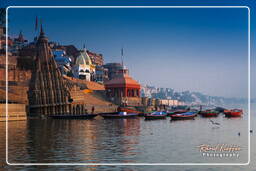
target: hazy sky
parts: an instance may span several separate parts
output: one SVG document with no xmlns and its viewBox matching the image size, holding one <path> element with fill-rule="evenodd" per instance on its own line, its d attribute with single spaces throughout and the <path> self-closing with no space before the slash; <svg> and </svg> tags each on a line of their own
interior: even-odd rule
<svg viewBox="0 0 256 171">
<path fill-rule="evenodd" d="M 197 9 L 172 8 L 168 9 L 9 9 L 9 32 L 11 36 L 16 36 L 21 29 L 27 39 L 32 40 L 35 34 L 35 16 L 42 18 L 45 32 L 50 41 L 55 41 L 65 45 L 73 44 L 78 48 L 82 48 L 84 43 L 88 49 L 103 54 L 106 62 L 120 62 L 120 49 L 124 46 L 124 63 L 128 67 L 133 78 L 144 84 L 148 84 L 163 87 L 169 87 L 179 91 L 185 90 L 196 91 L 211 95 L 230 97 L 247 97 L 248 76 L 247 72 L 248 68 L 247 36 L 248 26 L 247 20 L 248 12 L 246 8 L 226 9 Z"/>
</svg>

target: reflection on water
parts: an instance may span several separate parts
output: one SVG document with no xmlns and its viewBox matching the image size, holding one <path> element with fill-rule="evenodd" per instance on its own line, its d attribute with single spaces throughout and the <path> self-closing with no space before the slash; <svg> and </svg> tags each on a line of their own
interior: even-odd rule
<svg viewBox="0 0 256 171">
<path fill-rule="evenodd" d="M 14 163 L 31 163 L 35 162 L 44 163 L 50 162 L 51 163 L 70 163 L 74 162 L 78 163 L 99 162 L 111 163 L 120 162 L 197 162 L 247 162 L 247 115 L 245 114 L 243 118 L 226 118 L 221 115 L 217 118 L 210 118 L 215 122 L 221 123 L 218 129 L 212 125 L 208 118 L 204 118 L 198 117 L 194 120 L 172 122 L 168 119 L 145 122 L 143 118 L 131 119 L 123 119 L 106 120 L 99 118 L 92 120 L 45 120 L 33 119 L 27 121 L 9 122 L 9 150 L 9 162 Z M 235 144 L 242 147 L 239 158 L 217 158 L 203 157 L 198 150 L 197 146 L 201 144 L 219 144 L 217 143 Z M 79 170 L 116 170 L 127 170 L 126 166 L 120 167 L 95 166 L 85 167 L 75 166 Z M 150 169 L 155 170 L 167 168 L 168 167 L 149 167 L 145 166 L 141 167 L 134 166 L 127 169 L 132 170 Z M 1 138 L 1 145 L 0 156 L 4 159 L 5 153 L 4 139 Z M 5 136 L 4 129 L 4 123 L 0 123 L 1 137 Z M 244 167 L 236 166 L 238 167 L 230 167 L 230 170 L 238 170 Z M 42 166 L 41 169 L 51 169 L 55 170 L 56 168 Z M 198 170 L 196 166 L 192 166 L 189 170 Z M 210 165 L 202 170 L 212 170 Z M 68 170 L 72 167 L 62 167 L 62 170 Z M 25 170 L 31 169 L 32 171 L 36 167 L 29 167 Z M 218 170 L 227 170 L 220 167 Z M 250 136 L 254 137 L 255 132 Z M 18 169 L 23 167 L 14 167 Z M 237 135 L 240 131 L 240 136 Z M 181 168 L 187 168 L 182 166 Z"/>
<path fill-rule="evenodd" d="M 135 147 L 138 142 L 140 127 L 140 119 L 128 120 L 60 120 L 39 120 L 35 119 L 24 122 L 10 122 L 9 129 L 9 161 L 14 163 L 29 162 L 105 162 L 109 162 L 109 160 L 115 162 L 123 161 L 124 162 L 136 162 L 130 159 L 130 156 L 136 155 Z M 122 158 L 118 157 L 120 156 L 125 156 Z"/>
</svg>

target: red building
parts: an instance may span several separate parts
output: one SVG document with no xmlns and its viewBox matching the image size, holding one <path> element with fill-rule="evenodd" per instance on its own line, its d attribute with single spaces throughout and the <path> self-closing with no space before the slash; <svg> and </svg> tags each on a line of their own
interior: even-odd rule
<svg viewBox="0 0 256 171">
<path fill-rule="evenodd" d="M 121 105 L 138 106 L 141 104 L 140 91 L 141 86 L 140 85 L 137 81 L 133 80 L 128 74 L 128 70 L 126 69 L 121 69 L 119 72 L 118 76 L 109 81 L 105 82 L 105 87 L 107 94 L 107 95 L 111 100 L 117 104 Z"/>
</svg>

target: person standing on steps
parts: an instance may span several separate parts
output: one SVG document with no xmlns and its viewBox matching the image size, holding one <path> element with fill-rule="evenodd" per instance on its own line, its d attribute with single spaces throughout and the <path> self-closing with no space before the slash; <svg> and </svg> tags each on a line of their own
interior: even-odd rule
<svg viewBox="0 0 256 171">
<path fill-rule="evenodd" d="M 93 106 L 92 105 L 91 113 L 94 114 L 95 107 Z"/>
</svg>

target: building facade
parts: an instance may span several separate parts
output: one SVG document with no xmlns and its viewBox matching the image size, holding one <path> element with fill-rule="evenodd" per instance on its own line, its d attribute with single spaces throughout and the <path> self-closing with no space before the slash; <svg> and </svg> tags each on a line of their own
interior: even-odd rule
<svg viewBox="0 0 256 171">
<path fill-rule="evenodd" d="M 60 70 L 63 75 L 67 75 L 71 70 L 71 57 L 70 59 L 67 55 L 66 57 L 66 52 L 64 50 L 60 49 L 55 49 L 57 50 L 53 50 L 53 52 L 54 58 Z"/>
<path fill-rule="evenodd" d="M 110 100 L 119 105 L 130 106 L 139 106 L 141 105 L 140 90 L 140 84 L 136 81 L 131 78 L 128 73 L 128 69 L 127 69 L 123 67 L 123 68 L 119 70 L 116 77 L 104 83 L 107 95 L 108 96 Z"/>
<path fill-rule="evenodd" d="M 86 51 L 87 50 L 82 50 L 80 53 L 80 54 L 76 59 L 75 65 L 72 68 L 73 75 L 76 79 L 77 78 L 88 81 L 93 81 L 95 76 L 95 65 L 93 65 L 91 60 Z"/>
<path fill-rule="evenodd" d="M 119 63 L 108 63 L 104 65 L 104 68 L 108 69 L 108 78 L 109 80 L 113 79 L 118 76 L 119 71 L 124 67 Z"/>
<path fill-rule="evenodd" d="M 88 50 L 86 51 L 92 62 L 92 64 L 97 65 L 95 66 L 100 66 L 104 64 L 103 54 L 102 56 L 102 54 L 98 54 L 90 51 Z"/>
<path fill-rule="evenodd" d="M 104 66 L 96 66 L 96 68 L 95 81 L 100 83 L 104 83 L 104 82 L 108 81 L 108 69 L 103 67 Z"/>
<path fill-rule="evenodd" d="M 12 45 L 8 47 L 9 51 L 14 54 L 18 54 L 19 50 L 28 45 L 28 40 L 25 39 L 22 33 L 23 32 L 20 32 L 18 37 L 16 38 L 14 38 Z"/>
</svg>

